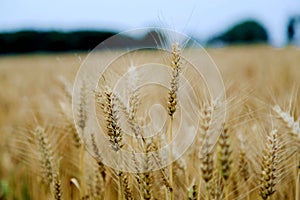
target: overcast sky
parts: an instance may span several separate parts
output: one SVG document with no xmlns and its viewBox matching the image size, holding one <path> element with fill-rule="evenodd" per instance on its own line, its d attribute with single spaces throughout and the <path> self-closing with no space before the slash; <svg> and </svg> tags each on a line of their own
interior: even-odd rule
<svg viewBox="0 0 300 200">
<path fill-rule="evenodd" d="M 219 32 L 224 30 L 229 26 L 244 19 L 250 18 L 258 20 L 268 29 L 272 44 L 279 45 L 285 43 L 286 37 L 286 29 L 288 18 L 293 15 L 300 14 L 300 0 L 195 0 L 150 0 L 146 1 L 142 0 L 132 0 L 128 1 L 124 0 L 83 0 L 79 1 L 75 0 L 0 0 L 0 31 L 4 31 L 34 28 L 41 29 L 70 30 L 84 28 L 89 28 L 100 29 L 98 28 L 113 29 L 119 31 L 146 26 L 152 26 L 156 25 L 169 27 L 203 39 L 205 39 Z"/>
</svg>

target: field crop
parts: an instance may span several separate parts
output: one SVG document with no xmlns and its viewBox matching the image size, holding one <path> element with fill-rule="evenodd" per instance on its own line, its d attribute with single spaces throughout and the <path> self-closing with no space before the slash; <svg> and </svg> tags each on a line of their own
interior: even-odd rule
<svg viewBox="0 0 300 200">
<path fill-rule="evenodd" d="M 55 54 L 13 55 L 0 57 L 0 199 L 145 199 L 200 199 L 248 199 L 300 200 L 300 97 L 298 93 L 300 84 L 300 50 L 292 47 L 277 49 L 266 46 L 238 46 L 207 50 L 219 69 L 225 85 L 226 101 L 220 103 L 226 105 L 226 118 L 223 122 L 213 120 L 213 113 L 224 113 L 218 110 L 219 103 L 217 99 L 210 99 L 204 81 L 196 79 L 193 72 L 184 69 L 187 64 L 182 61 L 180 51 L 173 46 L 173 53 L 162 60 L 169 66 L 169 76 L 162 77 L 170 86 L 165 90 L 150 86 L 138 90 L 130 84 L 123 85 L 128 102 L 123 100 L 110 86 L 110 80 L 115 81 L 126 71 L 130 72 L 130 57 L 122 63 L 114 63 L 110 71 L 106 71 L 105 78 L 99 80 L 99 91 L 89 91 L 82 85 L 79 101 L 74 103 L 80 108 L 74 115 L 81 123 L 75 124 L 72 109 L 72 91 L 77 71 L 88 54 Z M 133 153 L 133 172 L 118 170 L 122 163 L 114 163 L 115 166 L 107 166 L 105 162 L 109 155 L 101 150 L 100 133 L 88 131 L 87 124 L 86 96 L 92 94 L 96 101 L 96 116 L 106 138 L 116 155 L 123 149 L 129 152 L 133 149 L 147 156 L 136 158 Z M 166 144 L 170 144 L 178 132 L 182 131 L 179 142 L 190 141 L 189 130 L 194 119 L 183 120 L 182 129 L 178 129 L 180 122 L 178 113 L 185 113 L 180 109 L 186 100 L 184 90 L 180 90 L 182 72 L 192 81 L 197 101 L 193 106 L 199 110 L 197 134 L 189 148 L 181 155 L 175 154 L 180 143 L 176 143 L 164 154 L 156 153 Z M 146 56 L 135 54 L 141 61 L 158 59 L 160 52 L 151 52 Z M 160 137 L 143 137 L 143 127 L 148 123 L 151 127 L 144 132 L 160 132 Z M 141 76 L 156 76 L 148 73 L 135 76 L 129 80 L 131 84 Z M 164 165 L 165 160 L 177 158 L 171 165 Z M 152 100 L 159 106 L 151 107 Z M 107 55 L 103 52 L 99 57 Z M 197 49 L 192 53 L 197 55 Z M 194 111 L 188 110 L 188 114 Z"/>
</svg>

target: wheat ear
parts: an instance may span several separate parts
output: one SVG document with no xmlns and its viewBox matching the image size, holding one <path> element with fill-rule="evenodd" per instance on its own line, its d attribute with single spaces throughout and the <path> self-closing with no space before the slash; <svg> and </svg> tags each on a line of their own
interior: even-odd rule
<svg viewBox="0 0 300 200">
<path fill-rule="evenodd" d="M 210 191 L 209 189 L 210 195 L 211 196 L 206 198 L 208 199 L 221 200 L 223 195 L 224 183 L 224 182 L 221 176 L 220 177 L 220 173 L 215 170 L 213 173 L 213 177 L 211 181 L 209 183 Z"/>
<path fill-rule="evenodd" d="M 241 176 L 242 179 L 246 182 L 247 182 L 250 176 L 249 171 L 249 165 L 248 161 L 246 157 L 246 153 L 245 153 L 244 149 L 241 148 L 239 152 L 238 164 L 239 172 Z"/>
<path fill-rule="evenodd" d="M 87 104 L 87 89 L 85 83 L 86 82 L 83 82 L 80 89 L 79 109 L 78 114 L 78 126 L 81 130 L 81 135 L 82 133 L 83 135 L 86 124 L 87 118 L 86 108 Z"/>
<path fill-rule="evenodd" d="M 104 182 L 105 180 L 106 174 L 105 167 L 102 161 L 102 157 L 101 156 L 98 148 L 96 143 L 94 134 L 92 132 L 91 136 L 91 140 L 93 151 L 95 155 L 98 166 L 98 170 L 101 175 L 103 179 Z"/>
<path fill-rule="evenodd" d="M 87 89 L 85 83 L 83 81 L 80 89 L 80 93 L 78 117 L 78 124 L 77 124 L 80 129 L 80 133 L 83 137 L 87 119 L 86 107 L 87 105 Z M 85 152 L 84 145 L 81 145 L 80 148 L 80 160 L 81 178 L 81 194 L 83 197 L 86 196 L 85 174 Z"/>
<path fill-rule="evenodd" d="M 103 179 L 103 177 L 101 181 L 101 177 L 99 173 L 99 169 L 97 168 L 95 171 L 94 187 L 94 199 L 98 200 L 99 198 L 99 200 L 103 198 L 100 197 L 102 197 L 105 185 L 104 185 L 102 181 Z"/>
<path fill-rule="evenodd" d="M 218 158 L 220 170 L 221 175 L 225 183 L 228 180 L 231 172 L 231 166 L 232 162 L 231 157 L 232 152 L 229 139 L 228 128 L 223 125 L 224 128 L 222 132 L 221 133 L 219 140 L 219 147 Z M 225 199 L 228 199 L 229 188 L 227 187 L 225 187 Z M 226 186 L 228 185 L 226 184 L 225 184 Z"/>
<path fill-rule="evenodd" d="M 120 181 L 122 185 L 122 190 L 124 190 L 120 192 L 123 192 L 122 197 L 124 194 L 124 198 L 127 200 L 133 200 L 133 194 L 131 188 L 129 184 L 129 182 L 127 174 L 126 174 L 121 171 L 119 171 L 118 174 Z"/>
<path fill-rule="evenodd" d="M 272 194 L 275 193 L 276 177 L 277 168 L 278 160 L 278 147 L 279 149 L 278 142 L 278 131 L 276 130 L 272 130 L 267 139 L 267 143 L 262 159 L 262 163 L 260 185 L 260 195 L 263 200 L 265 200 L 269 199 Z"/>
<path fill-rule="evenodd" d="M 107 133 L 112 149 L 117 152 L 123 147 L 122 140 L 122 135 L 121 128 L 119 125 L 118 118 L 119 120 L 118 111 L 118 107 L 116 103 L 116 102 L 117 97 L 116 96 L 109 87 L 106 87 L 105 90 L 104 95 L 105 101 L 102 108 L 105 116 L 106 125 Z"/>
<path fill-rule="evenodd" d="M 193 184 L 188 191 L 188 200 L 197 200 L 198 198 L 198 194 L 197 190 L 198 188 L 197 184 Z"/>
<path fill-rule="evenodd" d="M 152 188 L 153 181 L 152 172 L 149 171 L 149 167 L 151 164 L 150 162 L 152 157 L 152 153 L 155 148 L 154 143 L 153 143 L 150 141 L 149 140 L 146 144 L 146 148 L 145 153 L 146 153 L 144 163 L 144 167 L 145 173 L 144 171 L 142 179 L 143 181 L 143 188 L 142 186 L 143 192 L 143 196 L 145 200 L 149 200 L 153 199 Z"/>
<path fill-rule="evenodd" d="M 41 155 L 41 160 L 43 168 L 44 176 L 45 179 L 49 185 L 51 185 L 54 179 L 54 167 L 52 154 L 51 150 L 51 146 L 46 135 L 46 133 L 43 128 L 39 127 L 37 127 L 34 131 L 35 136 L 38 143 L 39 151 Z"/>
<path fill-rule="evenodd" d="M 61 200 L 62 198 L 62 193 L 61 182 L 58 175 L 57 174 L 54 178 L 54 196 L 55 200 Z"/>
<path fill-rule="evenodd" d="M 210 190 L 209 183 L 213 176 L 214 167 L 213 166 L 213 152 L 211 149 L 211 144 L 210 146 L 209 141 L 206 137 L 206 139 L 203 145 L 201 155 L 201 166 L 200 166 L 202 174 L 201 172 L 201 176 L 204 181 L 205 181 L 206 185 L 205 190 L 206 188 L 206 196 L 208 199 L 209 193 L 209 188 Z"/>
<path fill-rule="evenodd" d="M 220 169 L 221 174 L 225 181 L 229 178 L 231 170 L 231 166 L 232 162 L 231 157 L 232 151 L 230 145 L 228 130 L 225 126 L 224 129 L 221 134 L 219 140 L 219 153 L 218 157 Z"/>
<path fill-rule="evenodd" d="M 91 140 L 93 151 L 95 155 L 95 158 L 97 162 L 97 169 L 95 173 L 96 173 L 95 180 L 95 185 L 94 190 L 95 188 L 95 194 L 94 198 L 99 199 L 103 193 L 103 187 L 105 186 L 105 182 L 106 174 L 105 166 L 102 161 L 102 157 L 101 156 L 95 140 L 95 136 L 92 132 L 91 136 Z M 102 182 L 101 180 L 102 178 Z"/>
</svg>

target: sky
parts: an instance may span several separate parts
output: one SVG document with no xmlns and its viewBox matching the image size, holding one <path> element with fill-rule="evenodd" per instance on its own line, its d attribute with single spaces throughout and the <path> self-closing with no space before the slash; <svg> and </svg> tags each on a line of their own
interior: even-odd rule
<svg viewBox="0 0 300 200">
<path fill-rule="evenodd" d="M 142 0 L 128 0 L 130 1 L 118 0 L 54 0 L 49 1 L 43 0 L 0 0 L 0 31 L 8 31 L 25 29 L 50 30 L 60 30 L 97 29 L 111 29 L 117 31 L 121 31 L 148 26 L 161 26 L 173 29 L 201 39 L 206 39 L 224 31 L 230 26 L 243 20 L 250 19 L 258 20 L 268 31 L 271 43 L 276 46 L 280 46 L 286 43 L 286 28 L 289 17 L 295 15 L 300 15 L 300 0 L 197 0 L 151 0 L 146 1 Z"/>
</svg>

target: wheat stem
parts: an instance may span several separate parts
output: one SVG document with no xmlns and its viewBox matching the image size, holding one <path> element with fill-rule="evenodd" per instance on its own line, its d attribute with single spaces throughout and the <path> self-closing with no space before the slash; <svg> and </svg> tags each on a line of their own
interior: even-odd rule
<svg viewBox="0 0 300 200">
<path fill-rule="evenodd" d="M 170 179 L 170 185 L 172 189 L 173 187 L 173 168 L 172 164 L 173 156 L 173 149 L 172 144 L 173 136 L 172 132 L 173 126 L 173 120 L 174 114 L 176 111 L 177 101 L 177 94 L 179 86 L 179 77 L 181 69 L 180 56 L 180 52 L 178 44 L 176 44 L 172 46 L 172 59 L 171 63 L 172 71 L 172 78 L 170 83 L 170 87 L 168 99 L 168 113 L 170 117 L 170 133 L 169 137 L 170 147 L 170 152 L 169 156 L 170 162 L 171 162 L 169 167 Z M 170 199 L 172 200 L 174 199 L 173 188 L 170 192 Z"/>
<path fill-rule="evenodd" d="M 170 175 L 169 173 L 170 183 L 170 187 L 173 188 L 173 167 L 172 163 L 173 159 L 173 147 L 172 142 L 173 136 L 172 132 L 173 118 L 171 118 L 170 123 L 170 139 L 169 137 L 170 144 L 170 152 L 169 156 L 170 162 L 171 162 L 169 167 L 170 167 L 169 171 Z M 173 190 L 171 190 L 170 193 L 170 199 L 173 200 L 174 198 Z"/>
</svg>

